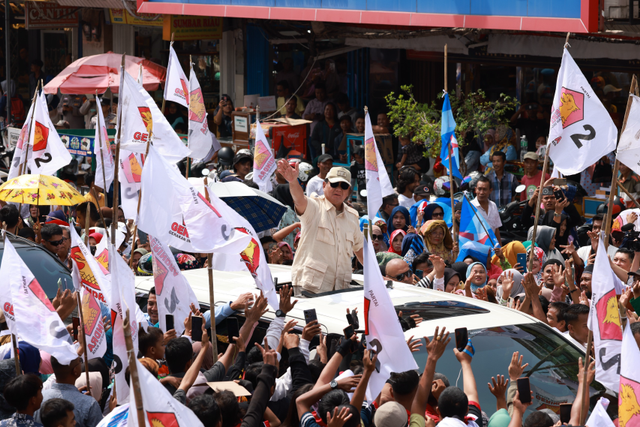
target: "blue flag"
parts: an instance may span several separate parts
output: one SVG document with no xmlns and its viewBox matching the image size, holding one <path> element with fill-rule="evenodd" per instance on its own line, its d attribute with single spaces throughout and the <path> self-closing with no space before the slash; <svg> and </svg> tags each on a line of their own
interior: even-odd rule
<svg viewBox="0 0 640 427">
<path fill-rule="evenodd" d="M 459 240 L 460 252 L 456 261 L 461 261 L 468 255 L 465 250 L 465 247 L 470 251 L 476 252 L 481 251 L 490 251 L 498 242 L 494 232 L 485 219 L 469 201 L 466 196 L 462 199 L 462 204 L 459 235 Z M 481 247 L 485 245 L 486 249 Z M 466 243 L 474 243 L 469 245 Z"/>
<path fill-rule="evenodd" d="M 464 179 L 459 170 L 459 156 L 458 143 L 455 134 L 455 130 L 456 124 L 452 113 L 449 99 L 449 95 L 445 92 L 442 110 L 441 131 L 441 151 L 440 156 L 442 164 L 449 171 L 449 160 L 450 148 L 452 153 L 452 175 L 460 179 Z"/>
</svg>

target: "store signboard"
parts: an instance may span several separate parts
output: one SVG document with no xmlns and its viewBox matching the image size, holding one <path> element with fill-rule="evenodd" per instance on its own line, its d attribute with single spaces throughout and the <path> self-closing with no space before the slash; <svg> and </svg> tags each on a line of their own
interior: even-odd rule
<svg viewBox="0 0 640 427">
<path fill-rule="evenodd" d="M 223 19 L 219 17 L 201 16 L 165 15 L 163 29 L 163 39 L 168 41 L 172 39 L 173 33 L 173 40 L 178 41 L 203 40 L 212 39 L 222 39 Z"/>
<path fill-rule="evenodd" d="M 163 21 L 162 17 L 152 20 L 152 19 L 158 15 L 151 14 L 147 14 L 141 13 L 136 16 L 131 15 L 127 10 L 123 9 L 110 9 L 110 18 L 112 24 L 124 24 L 140 26 L 146 26 L 163 27 Z"/>
<path fill-rule="evenodd" d="M 55 3 L 45 2 L 26 2 L 26 30 L 39 29 L 49 29 L 56 28 L 77 27 L 79 24 L 79 16 L 77 7 L 63 7 Z"/>
</svg>

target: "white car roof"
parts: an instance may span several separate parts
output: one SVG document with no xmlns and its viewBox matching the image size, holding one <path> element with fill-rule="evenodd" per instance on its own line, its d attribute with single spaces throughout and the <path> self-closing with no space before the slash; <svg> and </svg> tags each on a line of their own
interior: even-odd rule
<svg viewBox="0 0 640 427">
<path fill-rule="evenodd" d="M 469 304 L 483 310 L 479 313 L 448 316 L 432 320 L 425 320 L 421 324 L 405 333 L 407 337 L 414 335 L 415 337 L 432 336 L 436 326 L 445 326 L 451 333 L 455 328 L 466 327 L 470 330 L 512 325 L 536 323 L 540 321 L 526 314 L 497 304 L 453 294 L 418 287 L 394 281 L 393 288 L 388 291 L 395 306 L 415 302 L 427 303 L 440 302 L 448 302 Z M 364 330 L 364 296 L 363 289 L 357 289 L 311 298 L 297 297 L 298 301 L 288 317 L 298 320 L 298 326 L 305 326 L 303 310 L 315 308 L 319 322 L 324 326 L 325 332 L 341 334 L 347 325 L 346 310 L 357 308 L 360 322 L 360 328 Z M 254 280 L 248 272 L 228 272 L 214 270 L 214 298 L 217 306 L 234 300 L 243 293 L 250 292 L 260 294 Z M 207 268 L 182 271 L 189 282 L 199 301 L 203 304 L 209 305 L 209 289 Z M 278 279 L 278 284 L 291 283 L 291 266 L 270 265 L 272 276 Z M 148 291 L 154 284 L 153 277 L 136 277 L 136 287 L 138 291 Z M 272 319 L 276 314 L 271 308 L 264 318 Z M 363 283 L 363 276 L 353 274 L 353 280 Z"/>
</svg>

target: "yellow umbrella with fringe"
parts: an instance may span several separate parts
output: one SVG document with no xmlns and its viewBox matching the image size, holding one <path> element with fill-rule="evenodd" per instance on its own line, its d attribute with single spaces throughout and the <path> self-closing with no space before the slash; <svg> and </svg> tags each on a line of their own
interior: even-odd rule
<svg viewBox="0 0 640 427">
<path fill-rule="evenodd" d="M 85 202 L 86 200 L 80 193 L 67 183 L 58 178 L 49 175 L 33 174 L 27 174 L 19 176 L 8 181 L 0 186 L 0 200 L 7 202 L 11 202 L 23 204 L 48 205 L 62 205 L 71 206 Z"/>
</svg>

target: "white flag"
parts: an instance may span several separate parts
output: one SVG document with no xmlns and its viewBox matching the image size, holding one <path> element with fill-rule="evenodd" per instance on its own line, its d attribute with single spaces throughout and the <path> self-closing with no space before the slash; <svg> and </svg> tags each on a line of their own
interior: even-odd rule
<svg viewBox="0 0 640 427">
<path fill-rule="evenodd" d="M 136 221 L 139 192 L 141 185 L 142 170 L 144 163 L 144 154 L 134 152 L 121 148 L 119 159 L 119 174 L 121 205 L 124 215 L 127 220 Z"/>
<path fill-rule="evenodd" d="M 107 129 L 104 118 L 100 99 L 96 96 L 96 106 L 97 110 L 94 146 L 94 153 L 96 157 L 96 167 L 95 184 L 103 189 L 105 194 L 108 192 L 113 181 L 115 172 L 115 162 L 110 149 L 110 144 L 108 136 Z"/>
<path fill-rule="evenodd" d="M 620 137 L 620 140 L 618 145 L 616 158 L 622 163 L 631 169 L 637 174 L 640 174 L 640 98 L 630 93 L 628 101 L 632 104 L 629 110 L 628 119 Z"/>
<path fill-rule="evenodd" d="M 559 171 L 565 175 L 571 175 L 579 173 L 596 162 L 602 157 L 616 149 L 617 129 L 608 112 L 602 104 L 566 48 L 565 48 L 558 76 L 551 114 L 548 148 L 550 157 Z"/>
<path fill-rule="evenodd" d="M 615 427 L 615 425 L 608 414 L 607 409 L 610 403 L 608 399 L 604 397 L 601 397 L 596 404 L 588 419 L 585 424 L 586 426 L 611 427 Z"/>
<path fill-rule="evenodd" d="M 372 128 L 369 113 L 367 112 L 365 118 L 365 159 L 364 159 L 366 178 L 367 202 L 367 209 L 369 218 L 374 218 L 377 214 L 382 204 L 382 198 L 394 193 L 388 174 L 381 156 L 377 147 Z"/>
<path fill-rule="evenodd" d="M 152 258 L 154 281 L 157 300 L 158 312 L 160 329 L 166 333 L 166 315 L 170 314 L 174 316 L 174 329 L 179 337 L 184 331 L 184 321 L 188 316 L 191 311 L 190 306 L 191 302 L 198 308 L 199 303 L 188 281 L 181 272 L 171 251 L 167 246 L 153 236 L 148 235 L 151 249 L 153 255 Z"/>
<path fill-rule="evenodd" d="M 72 274 L 76 290 L 85 289 L 90 292 L 99 301 L 109 307 L 111 294 L 111 283 L 107 269 L 96 260 L 77 233 L 74 227 L 69 227 L 71 239 L 70 257 L 72 261 L 77 268 L 77 274 Z M 106 242 L 106 235 L 102 240 Z"/>
<path fill-rule="evenodd" d="M 83 287 L 81 291 L 82 310 L 86 343 L 87 355 L 89 359 L 99 358 L 103 357 L 107 349 L 106 337 L 102 317 L 100 304 L 92 292 Z"/>
<path fill-rule="evenodd" d="M 118 401 L 118 405 L 114 410 L 110 412 L 98 423 L 96 427 L 126 427 L 128 419 L 129 413 L 129 403 L 120 404 Z M 136 416 L 135 412 L 133 415 Z"/>
<path fill-rule="evenodd" d="M 419 368 L 405 340 L 403 331 L 392 301 L 389 295 L 379 268 L 374 249 L 370 240 L 365 238 L 364 249 L 364 301 L 365 333 L 368 348 L 376 350 L 378 359 L 380 363 L 380 372 L 374 371 L 367 387 L 367 397 L 376 398 L 389 378 L 391 372 L 401 372 Z"/>
<path fill-rule="evenodd" d="M 619 403 L 618 414 L 620 427 L 632 427 L 640 425 L 640 352 L 629 322 L 627 322 L 623 335 L 620 363 L 621 367 L 620 372 Z"/>
<path fill-rule="evenodd" d="M 8 180 L 12 179 L 20 175 L 20 170 L 23 166 L 25 162 L 24 154 L 25 146 L 25 141 L 28 141 L 30 133 L 30 128 L 31 118 L 36 105 L 34 101 L 31 105 L 22 128 L 18 138 L 14 152 L 12 161 L 7 179 Z M 26 168 L 23 173 L 28 173 Z"/>
<path fill-rule="evenodd" d="M 108 243 L 109 249 L 109 258 L 112 283 L 111 309 L 111 317 L 113 332 L 113 361 L 116 378 L 116 390 L 119 402 L 128 402 L 129 388 L 126 383 L 125 372 L 128 365 L 128 361 L 123 324 L 127 309 L 129 312 L 130 325 L 134 354 L 138 353 L 138 332 L 140 325 L 146 330 L 148 325 L 135 300 L 135 277 L 129 267 L 112 245 Z"/>
<path fill-rule="evenodd" d="M 187 97 L 187 93 L 189 93 L 187 79 L 184 73 L 177 56 L 173 47 L 173 42 L 171 42 L 170 47 L 168 64 L 167 68 L 164 92 L 164 100 L 178 103 L 185 107 L 189 107 L 189 100 Z"/>
<path fill-rule="evenodd" d="M 135 406 L 129 405 L 130 411 L 128 417 L 128 427 L 204 427 L 199 418 L 188 408 L 175 399 L 163 385 L 136 359 L 137 369 L 140 382 L 139 392 L 141 393 L 145 417 L 144 426 L 139 425 Z M 131 382 L 131 394 L 138 393 Z"/>
<path fill-rule="evenodd" d="M 190 157 L 197 160 L 204 159 L 210 151 L 214 144 L 218 150 L 220 145 L 214 134 L 210 132 L 207 118 L 207 114 L 203 94 L 192 65 L 190 65 L 190 72 L 189 87 L 190 91 L 189 112 L 189 129 L 188 133 L 189 149 L 192 151 Z"/>
<path fill-rule="evenodd" d="M 120 95 L 119 102 L 122 109 L 121 147 L 134 152 L 145 153 L 148 139 L 152 138 L 154 147 L 171 163 L 176 163 L 189 155 L 190 151 L 175 132 L 147 91 L 134 80 L 128 73 L 123 71 L 124 75 L 123 83 L 120 89 Z"/>
<path fill-rule="evenodd" d="M 21 339 L 35 347 L 52 355 L 63 365 L 68 365 L 72 361 L 78 358 L 76 345 L 71 344 L 71 338 L 64 324 L 37 280 L 20 257 L 11 242 L 5 237 L 4 242 L 4 250 L 0 270 L 1 284 L 0 299 L 10 331 Z"/>
<path fill-rule="evenodd" d="M 258 288 L 261 289 L 269 304 L 276 311 L 279 307 L 279 302 L 267 260 L 264 256 L 264 251 L 258 235 L 248 221 L 223 201 L 218 207 L 220 213 L 231 225 L 237 231 L 249 235 L 251 239 L 247 247 L 240 253 L 213 253 L 213 265 L 214 270 L 227 271 L 244 271 L 248 270 L 254 279 Z"/>
<path fill-rule="evenodd" d="M 54 175 L 59 169 L 67 165 L 71 162 L 72 158 L 69 152 L 60 138 L 50 118 L 44 93 L 42 92 L 36 99 L 36 104 L 33 113 L 33 125 L 30 130 L 28 162 L 28 166 L 32 174 Z"/>
<path fill-rule="evenodd" d="M 253 164 L 253 181 L 258 185 L 260 190 L 264 192 L 268 192 L 272 191 L 271 177 L 277 168 L 276 162 L 271 148 L 266 138 L 266 137 L 258 119 L 256 122 L 256 133 Z"/>
<path fill-rule="evenodd" d="M 612 391 L 619 389 L 620 373 L 620 363 L 615 363 L 620 357 L 622 338 L 621 323 L 618 308 L 618 302 L 615 282 L 619 280 L 610 266 L 609 259 L 603 241 L 599 239 L 592 279 L 592 293 L 588 324 L 593 333 L 593 342 L 596 356 L 596 380 Z M 617 287 L 622 288 L 621 283 Z"/>
<path fill-rule="evenodd" d="M 218 252 L 239 253 L 246 248 L 250 240 L 249 236 L 235 232 L 230 224 L 219 212 L 217 208 L 222 202 L 212 193 L 210 202 L 189 183 L 174 166 L 171 165 L 151 146 L 142 174 L 141 208 L 138 223 L 139 229 L 155 237 L 164 243 L 180 250 L 195 253 L 205 253 Z"/>
</svg>

